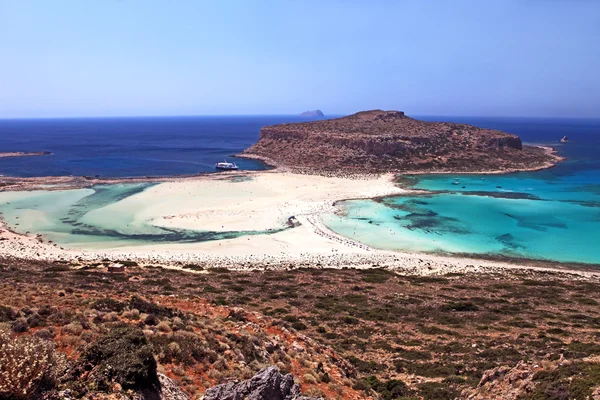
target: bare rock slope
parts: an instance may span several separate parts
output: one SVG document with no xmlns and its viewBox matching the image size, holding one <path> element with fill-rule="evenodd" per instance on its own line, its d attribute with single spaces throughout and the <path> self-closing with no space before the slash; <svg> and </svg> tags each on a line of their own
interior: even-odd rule
<svg viewBox="0 0 600 400">
<path fill-rule="evenodd" d="M 301 395 L 299 386 L 294 383 L 294 377 L 290 374 L 282 375 L 276 367 L 270 367 L 263 370 L 250 379 L 239 382 L 231 382 L 208 389 L 204 396 L 204 400 L 319 400 L 318 398 L 308 397 Z"/>
<path fill-rule="evenodd" d="M 429 122 L 413 119 L 398 111 L 373 110 L 360 112 L 346 117 L 328 120 L 285 124 L 263 127 L 258 142 L 240 155 L 260 159 L 281 166 L 327 170 L 331 171 L 343 169 L 364 172 L 387 171 L 410 172 L 428 172 L 461 171 L 468 172 L 530 170 L 552 166 L 559 159 L 547 150 L 537 147 L 523 146 L 520 137 L 495 130 L 485 129 L 469 125 L 444 122 Z"/>
</svg>

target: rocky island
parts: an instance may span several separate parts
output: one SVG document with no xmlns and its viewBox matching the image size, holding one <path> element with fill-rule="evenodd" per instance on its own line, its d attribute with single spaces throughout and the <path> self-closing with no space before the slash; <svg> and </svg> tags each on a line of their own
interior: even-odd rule
<svg viewBox="0 0 600 400">
<path fill-rule="evenodd" d="M 0 152 L 0 158 L 15 157 L 38 156 L 50 155 L 53 153 L 49 151 L 40 151 L 38 152 Z"/>
<path fill-rule="evenodd" d="M 263 127 L 258 142 L 243 152 L 242 156 L 262 159 L 278 166 L 327 170 L 351 170 L 359 172 L 503 172 L 540 169 L 554 165 L 559 159 L 551 149 L 524 145 L 518 136 L 495 130 L 481 128 L 470 125 L 445 122 L 427 122 L 411 118 L 399 111 L 372 110 L 360 112 L 349 116 L 328 120 L 283 124 Z"/>
<path fill-rule="evenodd" d="M 322 111 L 317 109 L 317 110 L 310 111 L 306 111 L 301 113 L 300 116 L 313 117 L 324 117 L 324 115 Z"/>
</svg>

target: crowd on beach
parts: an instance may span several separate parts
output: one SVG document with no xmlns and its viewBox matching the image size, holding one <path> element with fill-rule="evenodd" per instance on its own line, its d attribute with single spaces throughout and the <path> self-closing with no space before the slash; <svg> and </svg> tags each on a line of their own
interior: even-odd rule
<svg viewBox="0 0 600 400">
<path fill-rule="evenodd" d="M 372 249 L 368 246 L 359 242 L 349 239 L 333 233 L 325 228 L 323 228 L 317 216 L 309 216 L 305 219 L 312 226 L 315 233 L 320 236 L 325 238 L 342 244 L 351 247 L 355 247 L 369 251 Z"/>
</svg>

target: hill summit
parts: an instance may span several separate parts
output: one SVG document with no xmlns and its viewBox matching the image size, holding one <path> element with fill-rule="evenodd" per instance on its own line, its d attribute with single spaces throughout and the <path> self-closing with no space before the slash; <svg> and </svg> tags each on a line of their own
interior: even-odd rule
<svg viewBox="0 0 600 400">
<path fill-rule="evenodd" d="M 474 172 L 532 170 L 552 166 L 559 159 L 548 149 L 523 145 L 518 136 L 495 130 L 481 128 L 470 125 L 445 122 L 429 122 L 410 118 L 400 111 L 371 110 L 336 119 L 284 124 L 262 127 L 258 142 L 243 152 L 241 156 L 261 159 L 279 166 L 325 170 L 352 170 L 358 172 Z"/>
</svg>

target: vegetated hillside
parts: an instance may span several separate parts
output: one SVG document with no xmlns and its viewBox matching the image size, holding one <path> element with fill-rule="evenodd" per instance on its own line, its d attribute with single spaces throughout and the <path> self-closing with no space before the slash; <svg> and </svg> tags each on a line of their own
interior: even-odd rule
<svg viewBox="0 0 600 400">
<path fill-rule="evenodd" d="M 268 270 L 243 272 L 186 265 L 183 271 L 153 267 L 130 266 L 124 275 L 108 274 L 103 266 L 36 263 L 6 260 L 0 268 L 0 331 L 0 340 L 37 351 L 25 352 L 31 365 L 49 365 L 53 368 L 36 368 L 35 390 L 48 398 L 66 389 L 70 397 L 134 399 L 134 394 L 156 390 L 157 378 L 163 389 L 174 383 L 192 398 L 199 398 L 210 386 L 248 378 L 274 364 L 282 373 L 292 373 L 304 394 L 331 399 L 481 399 L 498 398 L 528 400 L 547 398 L 585 399 L 600 387 L 600 316 L 600 283 L 561 273 L 546 273 L 517 270 L 498 273 L 464 275 L 456 273 L 439 276 L 404 276 L 377 267 L 369 270 L 304 268 L 285 271 Z M 0 349 L 0 398 L 7 398 L 2 372 L 7 369 L 6 356 Z"/>
<path fill-rule="evenodd" d="M 283 322 L 260 314 L 222 305 L 220 301 L 208 301 L 198 296 L 211 291 L 205 276 L 186 272 L 172 273 L 159 268 L 131 268 L 128 274 L 108 274 L 105 267 L 73 270 L 66 265 L 9 261 L 0 265 L 0 399 L 118 399 L 122 400 L 200 398 L 207 388 L 234 380 L 249 379 L 266 368 L 274 366 L 283 374 L 292 373 L 304 394 L 331 398 L 358 399 L 363 397 L 362 392 L 353 388 L 353 366 L 329 348 L 292 329 L 287 329 Z M 228 276 L 227 271 L 215 270 L 215 276 Z M 185 293 L 175 296 L 172 292 L 186 287 Z M 293 393 L 293 386 L 284 388 Z"/>
<path fill-rule="evenodd" d="M 523 146 L 520 137 L 499 131 L 480 128 L 471 125 L 442 122 L 426 122 L 407 117 L 403 112 L 374 110 L 361 112 L 346 117 L 328 120 L 285 124 L 262 127 L 258 142 L 243 152 L 242 156 L 259 157 L 281 166 L 296 167 L 324 170 L 354 170 L 367 172 L 386 171 L 424 171 L 488 171 L 541 168 L 552 164 L 557 159 L 542 148 Z"/>
</svg>

